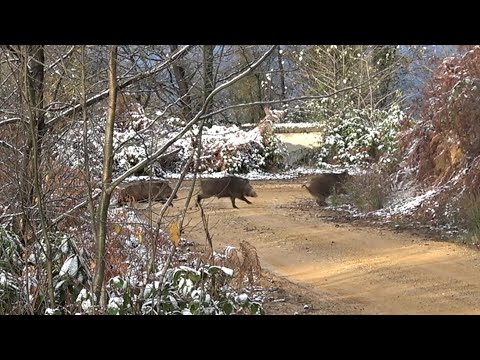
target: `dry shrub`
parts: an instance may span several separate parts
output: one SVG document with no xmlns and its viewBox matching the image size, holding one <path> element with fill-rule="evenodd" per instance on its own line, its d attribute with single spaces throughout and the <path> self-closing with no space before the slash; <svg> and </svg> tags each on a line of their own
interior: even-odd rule
<svg viewBox="0 0 480 360">
<path fill-rule="evenodd" d="M 54 218 L 65 213 L 86 199 L 88 188 L 86 184 L 84 173 L 80 169 L 60 165 L 56 162 L 52 162 L 45 171 L 44 180 L 45 206 L 49 217 Z M 84 221 L 84 217 L 85 209 L 78 209 L 59 224 L 59 229 L 63 231 L 71 227 L 79 227 Z"/>
<path fill-rule="evenodd" d="M 344 185 L 344 187 L 349 199 L 357 208 L 363 212 L 367 212 L 377 210 L 383 208 L 387 203 L 392 192 L 392 182 L 389 176 L 384 172 L 377 170 L 373 170 L 360 175 L 351 176 L 348 181 Z"/>
<path fill-rule="evenodd" d="M 24 156 L 23 150 L 28 142 L 28 137 L 25 133 L 25 127 L 15 124 L 0 127 L 0 215 L 21 212 L 20 202 L 23 168 L 22 164 Z M 0 221 L 1 224 L 8 219 L 3 217 Z"/>
<path fill-rule="evenodd" d="M 476 243 L 480 243 L 480 190 L 475 190 L 473 191 L 465 191 L 456 203 L 458 207 L 458 217 L 459 225 L 463 227 L 467 231 L 467 235 L 469 239 Z"/>
<path fill-rule="evenodd" d="M 260 278 L 261 274 L 261 267 L 259 259 L 256 248 L 245 240 L 240 243 L 240 248 L 242 255 L 243 260 L 241 266 L 240 265 L 239 277 L 242 281 L 245 275 L 252 286 L 254 282 L 254 275 Z"/>
<path fill-rule="evenodd" d="M 480 115 L 480 54 L 480 46 L 474 46 L 463 55 L 447 58 L 436 68 L 431 79 L 425 88 L 421 118 L 412 128 L 405 131 L 400 143 L 402 150 L 406 156 L 406 162 L 407 166 L 419 168 L 416 177 L 421 183 L 439 185 L 445 183 L 461 170 L 475 162 L 480 154 L 480 123 L 478 119 Z"/>
<path fill-rule="evenodd" d="M 233 269 L 235 274 L 235 282 L 238 287 L 242 286 L 246 277 L 251 287 L 254 285 L 255 277 L 260 278 L 262 270 L 256 248 L 245 240 L 239 243 L 239 248 L 228 246 L 224 248 L 223 252 L 219 254 L 216 258 L 220 265 Z"/>
</svg>

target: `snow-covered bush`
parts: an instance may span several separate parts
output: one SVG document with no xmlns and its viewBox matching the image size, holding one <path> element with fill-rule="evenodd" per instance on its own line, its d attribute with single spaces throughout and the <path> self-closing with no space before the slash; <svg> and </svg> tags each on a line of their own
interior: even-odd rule
<svg viewBox="0 0 480 360">
<path fill-rule="evenodd" d="M 268 170 L 280 167 L 282 166 L 285 153 L 280 141 L 272 134 L 266 134 L 262 136 L 258 128 L 247 131 L 242 130 L 235 126 L 226 127 L 222 126 L 213 126 L 212 128 L 204 130 L 202 137 L 203 145 L 203 154 L 200 166 L 199 171 L 208 173 L 224 171 L 228 173 L 245 173 L 257 170 Z M 190 147 L 187 152 L 194 150 Z"/>
<path fill-rule="evenodd" d="M 143 115 L 140 121 L 133 123 L 129 126 L 125 123 L 115 123 L 113 142 L 114 151 L 113 168 L 114 175 L 118 175 L 150 156 L 168 141 L 171 137 L 176 135 L 178 128 L 174 127 L 179 119 L 171 118 L 160 121 L 155 121 Z M 66 163 L 73 167 L 80 168 L 84 166 L 84 152 L 82 136 L 83 124 L 75 121 L 64 134 L 53 140 L 59 162 Z M 105 125 L 105 117 L 98 117 L 87 130 L 87 149 L 89 156 L 89 163 L 93 174 L 100 174 L 102 166 Z M 159 176 L 163 174 L 162 164 L 154 163 L 151 168 L 141 170 L 135 175 L 150 175 Z M 176 162 L 180 163 L 182 159 L 174 156 L 170 161 L 174 162 L 171 170 L 175 170 Z M 171 150 L 176 150 L 175 144 Z"/>
<path fill-rule="evenodd" d="M 351 165 L 363 165 L 378 161 L 382 164 L 386 164 L 397 161 L 394 156 L 398 147 L 397 136 L 400 126 L 400 121 L 405 117 L 398 105 L 394 105 L 386 110 L 362 108 L 364 109 L 351 108 L 333 116 L 322 124 L 322 138 L 319 153 L 319 165 L 324 166 L 328 164 Z"/>
<path fill-rule="evenodd" d="M 308 100 L 299 104 L 290 107 L 288 115 L 288 121 L 292 123 L 311 123 L 315 124 L 324 120 L 326 116 L 327 112 L 324 104 L 328 103 L 328 98 L 324 98 L 319 100 Z"/>
<path fill-rule="evenodd" d="M 230 173 L 244 173 L 255 170 L 274 170 L 282 167 L 286 151 L 281 147 L 281 143 L 272 132 L 262 132 L 257 128 L 247 131 L 242 130 L 236 126 L 224 126 L 214 125 L 210 128 L 204 126 L 202 136 L 202 148 L 203 152 L 199 171 L 204 172 L 215 172 L 224 171 Z M 150 156 L 181 131 L 185 123 L 176 118 L 171 118 L 154 120 L 147 117 L 141 108 L 137 106 L 131 115 L 131 121 L 116 122 L 113 141 L 114 150 L 113 173 L 117 176 Z M 163 176 L 165 171 L 174 172 L 179 172 L 183 164 L 196 149 L 193 144 L 200 128 L 196 125 L 168 149 L 166 153 L 172 153 L 169 157 L 155 162 L 148 168 L 140 170 L 136 175 L 142 175 Z M 56 155 L 63 161 L 73 167 L 82 167 L 84 160 L 82 137 L 77 135 L 83 132 L 82 122 L 75 122 L 64 134 L 53 140 L 57 149 Z M 94 174 L 101 174 L 105 121 L 105 117 L 99 116 L 87 130 L 87 145 L 90 157 L 89 162 Z M 191 170 L 195 167 L 192 163 Z"/>
<path fill-rule="evenodd" d="M 252 300 L 245 294 L 238 294 L 228 285 L 233 278 L 233 270 L 223 267 L 206 265 L 197 270 L 191 267 L 183 266 L 167 270 L 163 287 L 160 289 L 158 282 L 147 285 L 144 294 L 145 301 L 142 307 L 142 313 L 156 313 L 159 308 L 161 314 L 177 314 L 190 315 L 194 314 L 209 315 L 226 315 L 238 313 L 257 314 L 265 314 L 261 304 Z"/>
</svg>

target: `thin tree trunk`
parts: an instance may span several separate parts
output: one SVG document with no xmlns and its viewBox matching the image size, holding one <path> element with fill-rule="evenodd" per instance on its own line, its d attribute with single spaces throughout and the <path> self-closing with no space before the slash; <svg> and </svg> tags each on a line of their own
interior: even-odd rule
<svg viewBox="0 0 480 360">
<path fill-rule="evenodd" d="M 214 57 L 213 55 L 214 45 L 203 45 L 203 75 L 204 79 L 203 90 L 203 103 L 205 101 L 214 89 L 214 72 L 213 63 Z M 213 103 L 213 98 L 207 105 L 205 112 L 209 113 Z M 209 119 L 205 119 L 207 123 L 209 123 Z"/>
<path fill-rule="evenodd" d="M 55 308 L 55 299 L 53 281 L 52 249 L 48 235 L 48 226 L 45 214 L 40 171 L 40 164 L 42 152 L 42 142 L 45 122 L 43 109 L 44 105 L 44 45 L 34 45 L 32 46 L 25 46 L 24 59 L 24 73 L 26 102 L 28 107 L 30 137 L 28 142 L 30 155 L 24 159 L 29 162 L 26 164 L 26 174 L 32 174 L 27 180 L 33 179 L 33 186 L 29 196 L 28 203 L 37 205 L 40 220 L 40 224 L 45 244 L 46 265 L 47 277 L 47 288 L 50 308 Z"/>
<path fill-rule="evenodd" d="M 99 305 L 101 298 L 105 272 L 105 254 L 106 242 L 107 220 L 109 204 L 113 189 L 110 185 L 112 181 L 113 151 L 113 140 L 115 113 L 117 96 L 117 80 L 116 76 L 117 60 L 117 46 L 112 46 L 110 51 L 109 68 L 109 103 L 105 133 L 104 150 L 104 155 L 102 179 L 103 189 L 97 214 L 97 220 L 96 247 L 97 247 L 95 272 L 94 279 L 94 293 L 96 297 L 95 302 Z"/>
<path fill-rule="evenodd" d="M 283 58 L 282 53 L 281 46 L 278 46 L 277 50 L 277 55 L 279 71 L 280 82 L 281 92 L 281 100 L 284 100 L 286 97 L 285 80 L 285 76 L 283 64 Z"/>
<path fill-rule="evenodd" d="M 92 221 L 92 233 L 95 239 L 97 238 L 96 233 L 96 228 L 95 209 L 94 202 L 92 194 L 93 194 L 91 183 L 91 178 L 89 161 L 88 140 L 88 122 L 86 100 L 87 102 L 86 75 L 85 50 L 85 46 L 81 46 L 81 58 L 82 70 L 81 74 L 82 102 L 83 130 L 83 140 L 84 162 L 84 173 L 85 181 L 87 188 L 88 202 L 88 208 L 89 208 Z"/>
<path fill-rule="evenodd" d="M 182 115 L 187 122 L 191 116 L 191 102 L 190 98 L 188 94 L 189 90 L 189 86 L 186 77 L 186 72 L 184 67 L 178 64 L 178 62 L 173 64 L 173 70 L 174 74 L 178 87 L 178 94 L 179 98 L 184 98 L 181 101 L 182 111 Z M 170 49 L 172 53 L 176 52 L 179 46 L 175 45 L 170 45 Z"/>
</svg>

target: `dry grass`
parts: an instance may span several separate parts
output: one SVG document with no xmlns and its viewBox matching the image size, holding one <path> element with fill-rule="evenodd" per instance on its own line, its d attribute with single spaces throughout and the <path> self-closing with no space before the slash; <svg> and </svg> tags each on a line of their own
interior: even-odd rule
<svg viewBox="0 0 480 360">
<path fill-rule="evenodd" d="M 345 190 L 348 195 L 349 200 L 362 212 L 367 212 L 377 210 L 385 207 L 392 192 L 392 181 L 388 175 L 379 171 L 369 171 L 367 173 L 351 177 L 344 185 Z"/>
<path fill-rule="evenodd" d="M 233 269 L 235 276 L 235 283 L 237 287 L 241 287 L 246 278 L 250 286 L 253 286 L 255 282 L 255 278 L 260 278 L 262 270 L 256 248 L 245 240 L 239 243 L 239 248 L 229 246 L 225 247 L 221 253 L 216 258 L 220 265 Z"/>
</svg>

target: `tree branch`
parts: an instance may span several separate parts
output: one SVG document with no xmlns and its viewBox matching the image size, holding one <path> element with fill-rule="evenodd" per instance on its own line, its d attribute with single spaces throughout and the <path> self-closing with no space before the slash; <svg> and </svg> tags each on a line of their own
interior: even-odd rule
<svg viewBox="0 0 480 360">
<path fill-rule="evenodd" d="M 7 119 L 6 120 L 0 121 L 0 127 L 4 125 L 6 125 L 10 124 L 15 123 L 21 120 L 23 118 L 17 117 L 13 118 Z"/>
<path fill-rule="evenodd" d="M 170 63 L 174 61 L 183 55 L 190 50 L 193 45 L 188 45 L 183 47 L 175 53 L 167 60 L 148 71 L 134 76 L 129 79 L 119 83 L 118 88 L 119 90 L 124 88 L 135 82 L 139 81 L 145 78 L 155 74 L 163 70 L 170 65 Z M 66 117 L 70 115 L 81 108 L 83 104 L 79 103 L 64 111 L 58 115 L 47 122 L 46 121 L 45 127 L 48 129 L 55 125 Z M 102 92 L 90 98 L 86 102 L 87 107 L 96 103 L 108 97 L 109 93 L 108 88 Z M 1 121 L 0 125 L 2 125 Z"/>
<path fill-rule="evenodd" d="M 360 88 L 368 85 L 374 77 L 376 77 L 385 71 L 382 70 L 373 76 L 369 79 L 359 84 L 341 89 L 325 95 L 300 96 L 282 100 L 262 101 L 254 102 L 239 104 L 228 106 L 223 108 L 201 116 L 200 119 L 204 119 L 231 109 L 247 107 L 258 105 L 265 105 L 281 103 L 286 103 L 295 101 L 308 100 L 328 98 L 340 93 L 350 90 Z"/>
<path fill-rule="evenodd" d="M 59 58 L 54 62 L 50 65 L 48 66 L 47 70 L 49 70 L 56 66 L 58 63 L 64 60 L 72 54 L 76 46 L 74 45 L 67 51 L 68 52 Z"/>
</svg>

